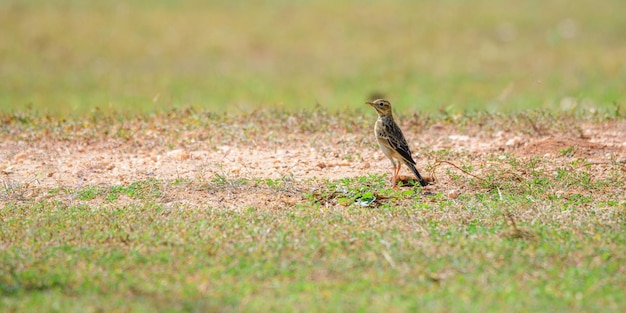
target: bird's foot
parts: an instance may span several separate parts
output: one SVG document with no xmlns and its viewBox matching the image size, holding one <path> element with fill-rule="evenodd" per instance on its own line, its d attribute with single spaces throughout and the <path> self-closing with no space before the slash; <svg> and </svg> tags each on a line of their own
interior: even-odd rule
<svg viewBox="0 0 626 313">
<path fill-rule="evenodd" d="M 398 190 L 399 186 L 398 188 L 398 181 L 397 177 L 394 177 L 391 181 L 393 189 L 396 190 Z"/>
</svg>

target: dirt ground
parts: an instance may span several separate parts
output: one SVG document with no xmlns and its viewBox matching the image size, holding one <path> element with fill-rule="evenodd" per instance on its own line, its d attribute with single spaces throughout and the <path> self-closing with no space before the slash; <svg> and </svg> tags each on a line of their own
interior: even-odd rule
<svg viewBox="0 0 626 313">
<path fill-rule="evenodd" d="M 0 177 L 6 189 L 19 188 L 45 190 L 60 188 L 75 190 L 94 185 L 99 186 L 126 185 L 133 182 L 151 179 L 170 181 L 181 179 L 209 182 L 217 177 L 255 179 L 291 177 L 295 182 L 313 178 L 333 180 L 367 175 L 373 173 L 391 175 L 391 165 L 376 145 L 371 130 L 363 128 L 352 132 L 345 129 L 331 129 L 308 132 L 295 130 L 291 132 L 263 134 L 248 139 L 222 140 L 212 138 L 212 129 L 194 128 L 182 135 L 182 140 L 167 144 L 158 139 L 168 136 L 163 130 L 151 130 L 123 139 L 109 136 L 67 140 L 49 139 L 44 136 L 24 140 L 19 134 L 8 134 L 0 144 Z M 552 160 L 557 164 L 565 164 L 576 158 L 584 158 L 592 164 L 592 171 L 597 170 L 596 175 L 601 175 L 603 164 L 621 163 L 624 171 L 626 160 L 626 121 L 612 121 L 601 123 L 581 123 L 577 126 L 578 132 L 549 131 L 542 135 L 540 131 L 488 130 L 477 128 L 461 131 L 449 124 L 435 124 L 417 132 L 409 123 L 401 124 L 421 172 L 434 165 L 437 151 L 452 151 L 459 164 L 484 164 L 487 157 L 502 155 L 506 153 L 526 158 L 537 156 Z M 432 188 L 447 189 L 446 182 L 439 180 Z M 442 169 L 436 169 L 434 174 L 440 179 Z M 403 166 L 402 174 L 409 175 L 408 170 Z"/>
</svg>

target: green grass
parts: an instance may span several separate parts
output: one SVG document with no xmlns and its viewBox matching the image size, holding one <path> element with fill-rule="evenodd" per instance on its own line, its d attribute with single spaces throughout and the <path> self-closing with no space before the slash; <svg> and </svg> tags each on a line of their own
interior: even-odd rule
<svg viewBox="0 0 626 313">
<path fill-rule="evenodd" d="M 614 159 L 598 165 L 577 156 L 577 146 L 563 148 L 553 157 L 520 157 L 503 151 L 480 155 L 418 147 L 429 165 L 424 171 L 440 175 L 435 193 L 415 187 L 390 190 L 387 177 L 381 174 L 335 180 L 230 176 L 219 171 L 194 179 L 173 177 L 114 184 L 40 186 L 38 176 L 26 181 L 14 181 L 11 170 L 22 165 L 8 157 L 13 149 L 43 142 L 59 145 L 110 142 L 130 151 L 152 147 L 160 152 L 202 143 L 203 147 L 261 145 L 273 148 L 336 139 L 336 134 L 371 134 L 372 111 L 366 115 L 363 102 L 376 94 L 389 98 L 412 134 L 441 124 L 460 133 L 478 128 L 486 137 L 499 131 L 543 137 L 583 138 L 585 125 L 624 120 L 626 1 L 594 1 L 366 1 L 148 1 L 6 0 L 0 3 L 0 135 L 3 145 L 0 180 L 0 312 L 234 312 L 334 311 L 339 312 L 626 312 L 626 204 L 624 163 Z M 341 143 L 359 152 L 376 144 L 367 140 Z M 341 156 L 345 161 L 363 157 L 352 152 Z M 231 200 L 251 196 L 244 206 Z"/>
<path fill-rule="evenodd" d="M 382 94 L 404 111 L 470 110 L 513 111 L 530 108 L 569 109 L 613 109 L 626 103 L 621 82 L 626 80 L 626 71 L 622 62 L 626 40 L 622 15 L 626 5 L 623 1 L 504 1 L 341 1 L 271 1 L 240 4 L 221 1 L 112 1 L 100 2 L 21 0 L 0 2 L 1 36 L 0 51 L 0 110 L 6 112 L 29 106 L 49 114 L 88 113 L 95 109 L 149 112 L 179 106 L 192 106 L 217 111 L 237 112 L 270 107 L 291 110 L 319 105 L 334 110 L 359 107 L 374 94 Z"/>
<path fill-rule="evenodd" d="M 598 165 L 566 153 L 552 157 L 523 157 L 498 152 L 476 155 L 444 149 L 428 151 L 423 157 L 430 161 L 424 173 L 436 172 L 438 181 L 434 192 L 426 192 L 420 186 L 391 190 L 387 176 L 378 174 L 337 180 L 257 177 L 247 178 L 218 173 L 202 179 L 149 179 L 118 184 L 40 187 L 35 183 L 18 182 L 3 178 L 0 215 L 0 310 L 4 312 L 61 312 L 133 311 L 138 312 L 270 311 L 403 312 L 411 311 L 454 312 L 590 312 L 623 312 L 626 306 L 622 291 L 626 288 L 626 210 L 624 165 L 616 160 Z M 27 142 L 47 140 L 63 143 L 118 140 L 132 146 L 158 134 L 160 146 L 169 146 L 187 137 L 182 130 L 222 125 L 207 142 L 241 144 L 253 140 L 267 144 L 273 140 L 267 136 L 284 119 L 292 118 L 336 129 L 365 133 L 371 125 L 322 111 L 287 114 L 270 111 L 230 117 L 186 110 L 161 115 L 137 116 L 131 123 L 114 117 L 66 120 L 24 114 L 3 116 L 2 137 Z M 462 130 L 480 124 L 484 132 L 507 127 L 528 131 L 528 116 L 533 116 L 538 128 L 550 133 L 575 134 L 581 122 L 594 122 L 570 116 L 527 112 L 517 115 L 466 115 L 456 120 L 446 115 L 428 116 L 428 122 Z M 289 132 L 299 138 L 333 136 L 329 133 L 314 132 L 303 122 L 289 125 Z M 447 190 L 462 189 L 459 197 L 448 197 Z M 236 204 L 241 197 L 251 197 L 253 204 Z M 208 206 L 207 199 L 230 199 Z M 264 123 L 271 115 L 278 124 Z M 600 120 L 610 122 L 620 117 L 605 117 Z M 457 163 L 457 168 L 438 160 Z"/>
<path fill-rule="evenodd" d="M 193 183 L 177 186 L 169 182 L 152 180 L 118 187 L 125 190 L 135 190 L 137 185 L 150 186 L 132 194 L 142 200 L 136 203 L 119 205 L 109 200 L 99 205 L 77 203 L 70 205 L 55 201 L 8 201 L 2 211 L 2 240 L 0 293 L 4 309 L 20 311 L 106 311 L 128 309 L 139 311 L 325 311 L 479 311 L 591 311 L 618 312 L 624 309 L 623 291 L 626 286 L 624 271 L 626 237 L 624 233 L 626 204 L 610 193 L 580 201 L 575 196 L 550 198 L 532 178 L 516 190 L 487 190 L 452 200 L 440 195 L 427 196 L 412 192 L 395 192 L 383 187 L 387 181 L 382 175 L 322 183 L 320 189 L 329 196 L 340 187 L 350 193 L 368 191 L 386 195 L 367 207 L 304 192 L 301 196 L 311 199 L 288 207 L 213 208 L 200 205 L 188 207 L 168 207 L 160 203 L 157 189 L 190 188 Z M 277 192 L 293 191 L 274 183 L 246 181 L 243 185 L 255 185 Z M 604 192 L 600 186 L 606 181 L 596 181 L 584 191 L 588 194 Z M 553 189 L 576 180 L 549 177 Z M 212 190 L 223 188 L 223 182 L 211 182 L 201 188 Z M 118 192 L 116 187 L 98 193 L 101 199 Z M 80 195 L 93 192 L 93 186 L 76 191 Z M 499 176 L 496 180 L 503 187 L 506 179 Z"/>
</svg>

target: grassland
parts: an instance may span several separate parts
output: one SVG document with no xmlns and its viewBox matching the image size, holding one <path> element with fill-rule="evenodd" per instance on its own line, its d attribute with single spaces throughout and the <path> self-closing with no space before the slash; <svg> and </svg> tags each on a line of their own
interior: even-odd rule
<svg viewBox="0 0 626 313">
<path fill-rule="evenodd" d="M 233 116 L 178 110 L 160 115 L 137 116 L 131 120 L 104 117 L 70 120 L 21 114 L 3 116 L 2 168 L 0 251 L 0 304 L 3 312 L 230 311 L 330 311 L 537 312 L 622 312 L 626 306 L 622 293 L 626 286 L 626 191 L 626 152 L 610 134 L 623 134 L 623 117 L 577 117 L 559 114 L 487 115 L 406 119 L 402 127 L 434 142 L 416 146 L 420 168 L 438 181 L 431 187 L 403 187 L 397 192 L 389 187 L 386 162 L 371 137 L 371 120 L 350 118 L 355 114 L 258 112 Z M 273 167 L 276 159 L 270 156 L 268 165 L 241 172 L 268 151 L 289 150 L 295 158 L 299 151 L 318 150 L 309 160 L 299 158 L 293 168 Z M 210 160 L 192 156 L 164 159 L 154 173 L 142 164 L 180 150 L 207 151 Z M 446 134 L 463 134 L 478 138 L 490 148 L 481 150 L 469 143 L 452 149 Z M 252 145 L 249 154 L 224 157 L 217 148 L 225 143 L 235 146 Z M 581 138 L 582 135 L 596 139 L 578 139 L 565 146 L 539 148 L 546 138 Z M 300 176 L 301 170 L 334 160 L 348 164 L 319 169 L 314 176 Z M 507 131 L 505 138 L 523 138 L 516 148 L 496 139 L 495 132 Z M 288 137 L 272 137 L 277 132 L 290 133 Z M 146 159 L 125 161 L 148 153 Z M 161 170 L 174 168 L 170 175 Z"/>
<path fill-rule="evenodd" d="M 0 1 L 0 220 L 0 312 L 513 312 L 626 312 L 626 128 L 624 98 L 626 39 L 623 1 L 367 1 L 273 1 L 245 3 L 220 1 L 5 1 Z M 422 172 L 436 181 L 433 186 L 389 188 L 387 162 L 372 137 L 373 114 L 362 103 L 376 93 L 390 98 Z"/>
<path fill-rule="evenodd" d="M 574 106 L 590 108 L 609 108 L 626 103 L 623 88 L 626 75 L 623 59 L 626 54 L 626 24 L 621 14 L 626 8 L 622 1 L 524 1 L 372 1 L 365 3 L 358 1 L 272 1 L 241 4 L 222 1 L 124 1 L 84 2 L 65 0 L 51 2 L 38 0 L 20 1 L 5 0 L 0 3 L 0 18 L 4 25 L 0 30 L 0 110 L 6 112 L 30 105 L 47 114 L 87 113 L 95 108 L 147 112 L 157 109 L 186 106 L 230 112 L 272 107 L 290 110 L 320 106 L 338 111 L 359 106 L 373 94 L 383 94 L 403 110 L 430 112 L 447 108 L 458 112 L 486 109 L 495 112 L 508 112 L 531 108 L 570 109 Z"/>
</svg>

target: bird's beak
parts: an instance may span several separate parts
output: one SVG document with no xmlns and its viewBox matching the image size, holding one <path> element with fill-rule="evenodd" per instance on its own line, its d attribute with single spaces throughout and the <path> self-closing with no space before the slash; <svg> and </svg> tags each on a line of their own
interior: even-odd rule
<svg viewBox="0 0 626 313">
<path fill-rule="evenodd" d="M 365 103 L 371 106 L 374 106 L 374 103 L 372 102 L 367 102 Z"/>
</svg>

